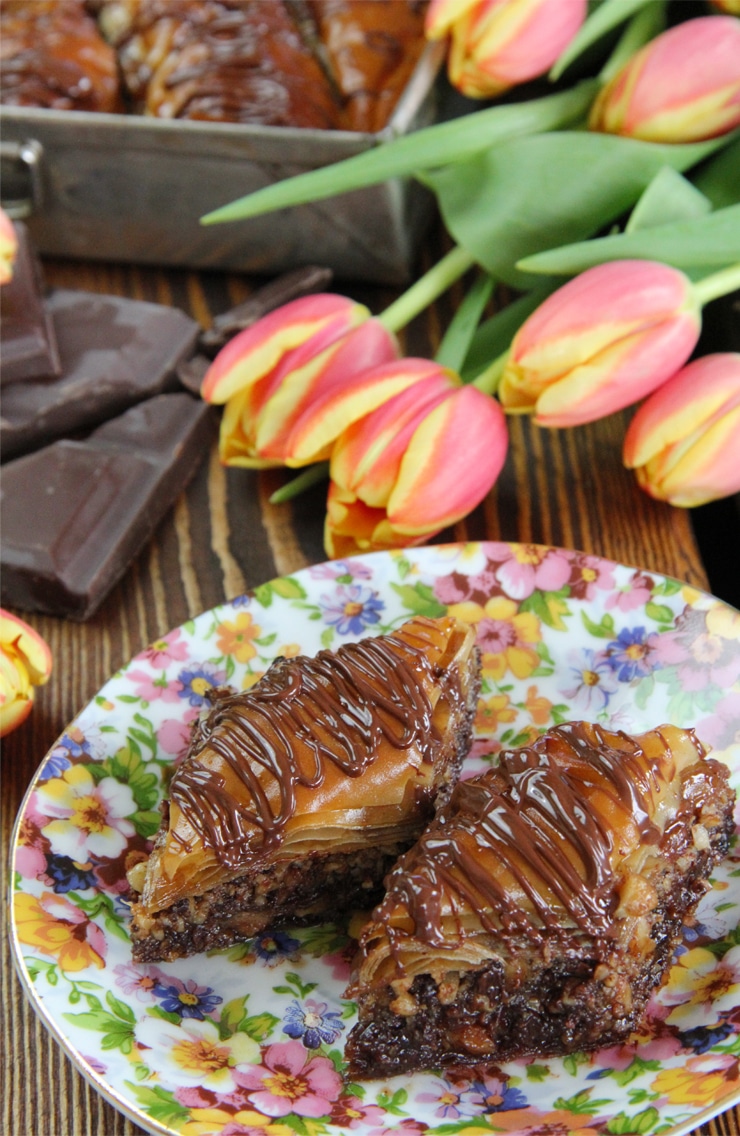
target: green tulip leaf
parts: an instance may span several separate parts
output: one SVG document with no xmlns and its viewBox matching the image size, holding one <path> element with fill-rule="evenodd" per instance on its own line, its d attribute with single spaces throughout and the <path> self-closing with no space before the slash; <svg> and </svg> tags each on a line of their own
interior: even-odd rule
<svg viewBox="0 0 740 1136">
<path fill-rule="evenodd" d="M 518 264 L 524 271 L 549 274 L 574 275 L 596 265 L 609 261 L 633 258 L 657 260 L 683 270 L 702 268 L 707 270 L 721 268 L 740 261 L 740 204 L 725 209 L 669 224 L 577 243 L 526 258 Z"/>
<path fill-rule="evenodd" d="M 470 345 L 493 289 L 494 281 L 488 273 L 481 273 L 463 299 L 449 324 L 434 359 L 442 366 L 459 372 L 468 353 Z"/>
<path fill-rule="evenodd" d="M 667 164 L 678 170 L 688 169 L 726 143 L 727 139 L 716 139 L 701 143 L 662 145 L 599 133 L 579 132 L 559 132 L 509 140 L 463 163 L 419 176 L 435 192 L 448 233 L 497 279 L 523 291 L 540 284 L 535 274 L 521 271 L 515 266 L 526 257 L 578 241 L 586 240 L 630 210 L 660 169 Z"/>
<path fill-rule="evenodd" d="M 702 163 L 698 170 L 691 175 L 693 183 L 712 203 L 715 210 L 737 203 L 740 197 L 740 134 L 735 140 L 710 159 Z"/>
<path fill-rule="evenodd" d="M 561 54 L 553 66 L 549 74 L 551 80 L 557 80 L 573 62 L 587 50 L 621 24 L 628 20 L 647 5 L 652 8 L 663 8 L 653 0 L 603 0 L 588 16 L 575 36 Z"/>
<path fill-rule="evenodd" d="M 625 227 L 625 232 L 629 233 L 705 215 L 712 210 L 712 202 L 681 174 L 670 167 L 663 167 L 650 183 L 636 204 Z"/>
<path fill-rule="evenodd" d="M 263 188 L 209 213 L 200 219 L 203 225 L 248 218 L 283 208 L 323 199 L 398 177 L 415 175 L 417 171 L 455 163 L 510 138 L 556 129 L 577 121 L 586 113 L 598 88 L 596 80 L 587 80 L 568 90 L 523 102 L 491 107 L 384 142 L 374 148 L 333 164 L 303 173 Z"/>
</svg>

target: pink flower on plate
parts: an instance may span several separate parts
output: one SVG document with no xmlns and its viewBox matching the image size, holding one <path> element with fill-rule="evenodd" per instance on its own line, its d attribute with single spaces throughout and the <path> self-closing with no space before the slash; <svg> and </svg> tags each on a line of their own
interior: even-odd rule
<svg viewBox="0 0 740 1136">
<path fill-rule="evenodd" d="M 42 834 L 41 827 L 48 822 L 48 817 L 37 810 L 37 793 L 32 793 L 19 828 L 15 860 L 15 869 L 25 879 L 40 879 L 46 875 L 46 851 L 49 847 Z"/>
<path fill-rule="evenodd" d="M 360 1126 L 381 1123 L 384 1115 L 383 1109 L 376 1105 L 363 1103 L 359 1098 L 353 1096 L 341 1097 L 335 1104 L 331 1113 L 331 1122 L 335 1125 L 347 1129 L 358 1129 Z"/>
<path fill-rule="evenodd" d="M 192 736 L 191 724 L 199 715 L 199 710 L 195 708 L 188 708 L 183 713 L 182 718 L 165 719 L 162 724 L 156 732 L 157 741 L 161 750 L 165 753 L 174 757 L 176 761 L 181 759 L 189 747 Z"/>
<path fill-rule="evenodd" d="M 570 559 L 563 553 L 556 550 L 530 544 L 512 545 L 508 552 L 508 557 L 496 570 L 495 576 L 506 594 L 512 599 L 523 600 L 532 595 L 535 590 L 548 591 L 557 591 L 565 585 L 570 577 L 571 567 Z"/>
<path fill-rule="evenodd" d="M 182 630 L 178 628 L 150 644 L 145 650 L 138 654 L 136 658 L 149 663 L 153 669 L 161 669 L 166 667 L 172 662 L 181 662 L 189 659 L 190 651 L 188 642 L 182 638 Z"/>
<path fill-rule="evenodd" d="M 696 730 L 698 735 L 704 743 L 715 749 L 721 749 L 734 744 L 740 744 L 740 691 L 730 691 L 719 700 L 713 708 L 712 715 L 696 723 Z"/>
<path fill-rule="evenodd" d="M 327 1115 L 342 1092 L 343 1084 L 331 1061 L 324 1057 L 311 1057 L 299 1040 L 270 1045 L 263 1055 L 263 1064 L 238 1074 L 236 1078 L 239 1084 L 249 1090 L 248 1096 L 253 1105 L 267 1116 L 280 1117 L 293 1113 L 305 1117 L 319 1117 Z"/>
<path fill-rule="evenodd" d="M 713 685 L 728 691 L 740 677 L 740 621 L 730 608 L 719 605 L 705 612 L 695 609 L 687 609 L 677 618 L 675 630 L 662 633 L 656 641 L 656 656 L 663 665 L 676 665 L 677 676 L 684 690 L 694 693 Z"/>
<path fill-rule="evenodd" d="M 16 850 L 15 863 L 15 870 L 25 879 L 40 879 L 45 878 L 47 864 L 45 855 L 40 846 L 32 844 L 20 844 Z"/>
<path fill-rule="evenodd" d="M 595 598 L 598 590 L 609 590 L 614 588 L 614 566 L 609 562 L 597 556 L 583 554 L 573 557 L 571 561 L 571 576 L 569 582 L 571 594 L 574 598 L 591 600 Z"/>
<path fill-rule="evenodd" d="M 166 974 L 155 966 L 137 966 L 125 964 L 117 964 L 113 969 L 116 985 L 128 996 L 132 995 L 139 1001 L 149 1002 L 155 1000 L 154 989 L 157 984 L 167 980 Z"/>
<path fill-rule="evenodd" d="M 607 609 L 617 609 L 624 612 L 632 611 L 644 606 L 652 597 L 654 582 L 650 577 L 640 571 L 635 571 L 625 585 L 618 585 L 607 599 L 605 605 Z"/>
<path fill-rule="evenodd" d="M 136 684 L 135 694 L 147 703 L 159 700 L 168 703 L 176 703 L 184 686 L 179 680 L 168 681 L 163 671 L 158 677 L 140 670 L 126 671 L 125 677 Z"/>
<path fill-rule="evenodd" d="M 364 579 L 372 579 L 373 571 L 370 567 L 358 560 L 353 560 L 338 560 L 324 563 L 310 567 L 308 571 L 311 577 L 317 579 L 336 579 L 342 576 L 351 576 L 353 580 Z"/>
</svg>

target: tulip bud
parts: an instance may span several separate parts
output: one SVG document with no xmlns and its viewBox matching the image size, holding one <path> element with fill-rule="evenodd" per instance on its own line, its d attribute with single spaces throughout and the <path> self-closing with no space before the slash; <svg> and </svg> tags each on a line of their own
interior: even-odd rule
<svg viewBox="0 0 740 1136">
<path fill-rule="evenodd" d="M 13 223 L 5 211 L 0 208 L 0 285 L 8 283 L 12 278 L 18 243 L 17 235 Z"/>
<path fill-rule="evenodd" d="M 688 143 L 712 138 L 726 133 L 740 125 L 740 23 L 731 16 L 714 15 L 688 20 L 661 34 L 636 53 L 620 72 L 604 87 L 594 102 L 589 119 L 589 129 L 660 143 Z"/>
<path fill-rule="evenodd" d="M 349 427 L 338 439 L 332 453 L 324 546 L 331 557 L 343 557 L 354 552 L 395 548 L 418 544 L 466 515 L 486 496 L 501 471 L 507 452 L 506 420 L 497 402 L 471 386 L 462 386 L 456 374 L 426 360 L 405 359 L 404 366 L 415 369 L 421 379 Z"/>
<path fill-rule="evenodd" d="M 50 676 L 52 665 L 51 653 L 45 641 L 26 623 L 0 608 L 0 736 L 4 736 L 22 723 L 31 711 L 34 698 L 34 687 L 45 683 Z"/>
<path fill-rule="evenodd" d="M 639 485 L 651 496 L 678 506 L 689 507 L 699 505 L 740 491 L 740 353 L 718 353 L 694 360 L 665 383 L 639 408 L 626 433 L 623 456 L 625 465 L 636 470 Z"/>
<path fill-rule="evenodd" d="M 534 413 L 537 424 L 556 427 L 573 426 L 592 421 L 630 405 L 651 393 L 683 365 L 695 346 L 701 327 L 700 306 L 688 278 L 676 269 L 660 263 L 637 260 L 608 262 L 587 270 L 550 295 L 524 323 L 514 337 L 498 391 L 500 402 L 511 413 Z"/>
<path fill-rule="evenodd" d="M 352 393 L 362 386 L 363 372 L 397 357 L 397 345 L 394 336 L 362 306 L 345 298 L 328 294 L 300 298 L 271 313 L 230 341 L 217 356 L 203 380 L 201 395 L 207 402 L 226 403 L 221 425 L 220 456 L 225 464 L 256 468 L 284 465 L 298 466 L 327 457 L 329 446 L 343 426 L 386 396 L 380 391 L 367 395 L 370 401 L 354 411 Z M 350 414 L 347 419 L 337 412 L 338 403 Z"/>
<path fill-rule="evenodd" d="M 451 36 L 448 64 L 449 81 L 465 95 L 472 98 L 490 98 L 512 87 L 544 74 L 553 64 L 580 28 L 587 11 L 587 0 L 453 0 L 432 0 L 427 13 L 425 29 L 429 39 Z"/>
</svg>

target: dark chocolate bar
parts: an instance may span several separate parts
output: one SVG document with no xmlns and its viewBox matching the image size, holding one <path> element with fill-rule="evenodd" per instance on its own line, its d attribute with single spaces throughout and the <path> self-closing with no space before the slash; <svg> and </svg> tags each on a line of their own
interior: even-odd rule
<svg viewBox="0 0 740 1136">
<path fill-rule="evenodd" d="M 327 288 L 332 281 L 333 273 L 329 267 L 307 266 L 280 275 L 259 288 L 242 303 L 215 317 L 210 328 L 202 332 L 200 339 L 200 349 L 212 354 L 219 350 L 237 333 L 251 326 L 265 315 L 292 300 Z"/>
<path fill-rule="evenodd" d="M 2 331 L 2 341 L 0 345 L 0 381 L 3 385 L 27 380 L 52 378 L 59 375 L 61 366 L 54 325 L 44 303 L 44 288 L 41 266 L 31 242 L 27 228 L 22 222 L 14 222 L 18 243 L 12 279 L 0 288 L 0 323 Z"/>
<path fill-rule="evenodd" d="M 61 361 L 61 376 L 52 381 L 15 383 L 4 392 L 0 428 L 0 444 L 3 460 L 39 448 L 55 439 L 95 427 L 138 402 L 177 387 L 176 367 L 192 353 L 200 331 L 198 324 L 181 311 L 162 305 L 115 296 L 59 289 L 51 293 L 45 305 L 53 320 Z"/>
<path fill-rule="evenodd" d="M 84 441 L 63 440 L 4 465 L 0 497 L 3 537 L 0 556 L 2 604 L 84 621 L 92 615 L 155 530 L 204 457 L 216 432 L 212 409 L 184 392 L 157 396 L 134 407 L 97 429 Z"/>
</svg>

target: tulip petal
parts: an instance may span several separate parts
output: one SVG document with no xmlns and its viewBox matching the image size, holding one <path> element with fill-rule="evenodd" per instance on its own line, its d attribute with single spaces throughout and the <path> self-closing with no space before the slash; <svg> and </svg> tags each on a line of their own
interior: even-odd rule
<svg viewBox="0 0 740 1136">
<path fill-rule="evenodd" d="M 233 338 L 216 356 L 202 383 L 201 396 L 210 403 L 222 404 L 235 394 L 246 389 L 275 370 L 286 354 L 317 336 L 323 336 L 323 347 L 369 317 L 369 311 L 362 305 L 338 295 L 320 293 L 296 299 L 268 314 Z"/>
<path fill-rule="evenodd" d="M 490 490 L 503 467 L 507 452 L 508 438 L 505 417 L 498 403 L 474 387 L 465 386 L 453 392 L 425 418 L 416 431 L 402 461 L 398 479 L 388 503 L 388 519 L 395 530 L 411 536 L 444 528 L 474 509 Z"/>
<path fill-rule="evenodd" d="M 717 353 L 694 360 L 666 383 L 639 409 L 628 429 L 624 445 L 624 465 L 636 468 L 638 482 L 650 495 L 678 506 L 691 507 L 740 491 L 740 353 Z"/>
<path fill-rule="evenodd" d="M 381 509 L 386 506 L 397 477 L 403 455 L 419 423 L 433 407 L 446 399 L 451 389 L 459 388 L 459 381 L 454 373 L 431 362 L 413 360 L 424 364 L 419 370 L 419 381 L 389 399 L 372 412 L 354 423 L 340 435 L 332 452 L 330 474 L 332 481 L 345 487 L 370 506 Z M 412 360 L 401 361 L 407 366 Z"/>
<path fill-rule="evenodd" d="M 8 283 L 12 279 L 18 246 L 18 240 L 15 228 L 8 214 L 0 208 L 0 285 Z"/>
<path fill-rule="evenodd" d="M 713 15 L 687 20 L 659 35 L 633 56 L 621 71 L 602 90 L 593 105 L 589 119 L 589 128 L 655 142 L 683 143 L 707 139 L 726 133 L 740 124 L 740 24 L 730 16 Z"/>
<path fill-rule="evenodd" d="M 546 299 L 525 322 L 515 335 L 498 392 L 502 405 L 511 412 L 537 412 L 537 421 L 544 425 L 573 425 L 591 420 L 630 404 L 660 384 L 683 364 L 693 349 L 700 330 L 699 306 L 688 279 L 681 272 L 661 263 L 637 260 L 603 263 L 580 274 Z"/>
<path fill-rule="evenodd" d="M 556 60 L 577 32 L 585 18 L 587 7 L 585 0 L 492 0 L 480 0 L 460 16 L 452 28 L 453 37 L 448 60 L 449 77 L 454 86 L 470 98 L 490 97 L 545 73 Z"/>
<path fill-rule="evenodd" d="M 257 421 L 256 442 L 259 453 L 264 456 L 279 458 L 291 467 L 328 458 L 331 446 L 343 428 L 387 397 L 395 388 L 394 384 L 373 383 L 365 377 L 397 357 L 397 345 L 394 337 L 379 321 L 370 319 L 348 333 L 302 367 L 294 368 L 286 360 L 286 370 L 277 390 L 265 406 Z"/>
<path fill-rule="evenodd" d="M 304 418 L 298 423 L 291 440 L 291 448 L 295 459 L 305 458 L 306 454 L 318 452 L 319 445 L 325 445 L 324 454 L 339 437 L 344 438 L 353 424 L 369 415 L 409 388 L 423 392 L 430 377 L 438 373 L 440 369 L 437 364 L 424 359 L 403 359 L 385 363 L 357 375 L 352 383 L 345 383 L 328 390 L 326 396 L 309 409 Z"/>
<path fill-rule="evenodd" d="M 435 40 L 443 38 L 449 33 L 455 23 L 465 16 L 480 0 L 430 0 L 425 17 L 425 34 L 428 39 Z"/>
<path fill-rule="evenodd" d="M 714 353 L 691 362 L 660 388 L 639 409 L 632 420 L 625 436 L 623 458 L 625 466 L 632 468 L 644 465 L 662 451 L 678 443 L 705 424 L 727 412 L 740 402 L 740 353 Z"/>
<path fill-rule="evenodd" d="M 32 684 L 39 685 L 47 681 L 52 671 L 52 658 L 50 648 L 44 639 L 24 621 L 4 609 L 0 609 L 0 648 L 5 654 L 18 657 L 26 667 Z"/>
<path fill-rule="evenodd" d="M 353 554 L 375 550 L 407 546 L 410 542 L 408 538 L 394 534 L 388 525 L 385 510 L 372 508 L 352 495 L 344 492 L 337 486 L 331 483 L 328 495 L 324 538 L 325 548 L 329 557 L 340 559 Z"/>
<path fill-rule="evenodd" d="M 688 359 L 697 341 L 700 329 L 693 316 L 687 314 L 681 319 L 675 319 L 613 345 L 581 367 L 576 367 L 564 378 L 544 390 L 537 401 L 535 409 L 535 423 L 547 427 L 570 427 L 591 422 L 629 406 L 658 388 Z"/>
<path fill-rule="evenodd" d="M 695 507 L 740 491 L 740 450 L 737 443 L 740 438 L 740 406 L 736 406 L 720 419 L 692 437 L 689 443 L 666 452 L 637 470 L 638 481 L 650 494 L 678 507 Z"/>
</svg>

